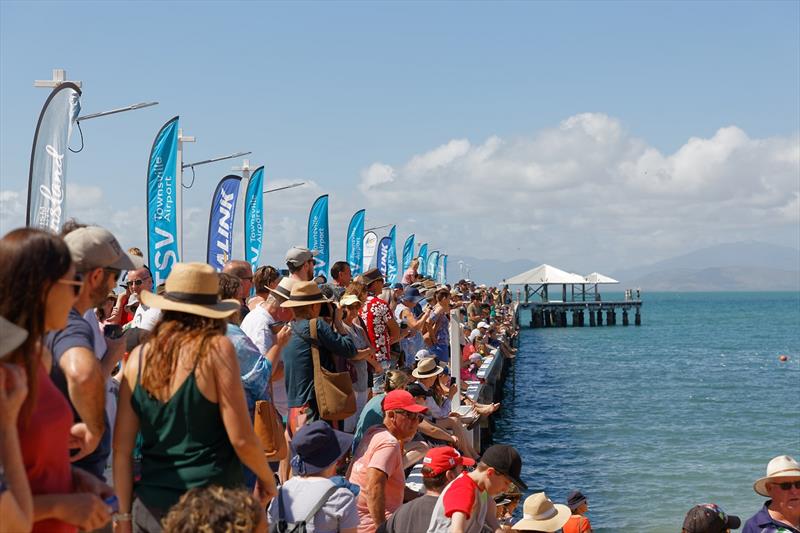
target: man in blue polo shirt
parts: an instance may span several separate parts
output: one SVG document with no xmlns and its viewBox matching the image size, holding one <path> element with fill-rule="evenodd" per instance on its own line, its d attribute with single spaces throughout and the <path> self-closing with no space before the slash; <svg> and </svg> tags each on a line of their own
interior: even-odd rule
<svg viewBox="0 0 800 533">
<path fill-rule="evenodd" d="M 767 466 L 767 475 L 755 482 L 754 489 L 758 494 L 771 498 L 765 504 L 762 509 L 746 522 L 743 533 L 800 533 L 800 463 L 788 455 L 774 457 Z"/>
<path fill-rule="evenodd" d="M 96 226 L 85 226 L 65 234 L 64 240 L 70 251 L 78 274 L 83 282 L 75 304 L 69 315 L 66 327 L 62 330 L 48 334 L 44 343 L 52 353 L 54 360 L 50 378 L 69 401 L 73 409 L 75 422 L 71 430 L 70 447 L 77 451 L 72 458 L 74 465 L 87 471 L 102 480 L 111 448 L 112 425 L 105 413 L 105 400 L 106 380 L 110 378 L 113 367 L 123 356 L 125 349 L 125 337 L 113 339 L 107 337 L 103 353 L 96 352 L 96 335 L 100 335 L 83 316 L 102 303 L 118 281 L 121 271 L 142 267 L 141 260 L 124 252 L 115 237 L 106 229 Z"/>
</svg>

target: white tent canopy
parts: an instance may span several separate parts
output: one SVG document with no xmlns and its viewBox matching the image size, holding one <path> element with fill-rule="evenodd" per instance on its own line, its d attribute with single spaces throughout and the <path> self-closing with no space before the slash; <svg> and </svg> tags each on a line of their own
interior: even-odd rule
<svg viewBox="0 0 800 533">
<path fill-rule="evenodd" d="M 531 285 L 560 284 L 583 284 L 587 283 L 586 279 L 582 276 L 576 274 L 572 274 L 547 264 L 543 264 L 533 269 L 519 274 L 505 280 L 503 284 L 514 285 L 522 285 L 526 284 Z"/>
<path fill-rule="evenodd" d="M 620 282 L 609 277 L 596 272 L 586 275 L 585 278 L 586 283 L 593 284 L 616 284 Z"/>
</svg>

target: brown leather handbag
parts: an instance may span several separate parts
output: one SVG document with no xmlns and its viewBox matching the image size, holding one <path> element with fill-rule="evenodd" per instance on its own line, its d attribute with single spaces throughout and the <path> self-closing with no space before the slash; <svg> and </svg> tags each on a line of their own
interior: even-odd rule
<svg viewBox="0 0 800 533">
<path fill-rule="evenodd" d="M 283 460 L 287 457 L 288 453 L 286 441 L 284 435 L 284 429 L 280 417 L 271 401 L 260 400 L 256 402 L 255 409 L 254 430 L 261 443 L 266 459 L 271 462 Z"/>
<path fill-rule="evenodd" d="M 311 335 L 311 349 L 314 372 L 314 387 L 317 405 L 319 410 L 320 418 L 331 421 L 343 420 L 355 414 L 356 410 L 356 401 L 349 372 L 331 372 L 321 366 L 319 350 L 317 344 L 317 319 L 313 319 L 308 322 Z"/>
</svg>

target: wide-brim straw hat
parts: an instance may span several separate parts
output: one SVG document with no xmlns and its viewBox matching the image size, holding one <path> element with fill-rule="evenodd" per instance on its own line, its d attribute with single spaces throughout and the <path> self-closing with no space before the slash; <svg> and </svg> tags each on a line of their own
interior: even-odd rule
<svg viewBox="0 0 800 533">
<path fill-rule="evenodd" d="M 419 379 L 423 379 L 439 375 L 444 371 L 443 367 L 436 364 L 436 359 L 433 357 L 429 357 L 420 360 L 416 367 L 412 372 L 413 377 Z"/>
<path fill-rule="evenodd" d="M 284 300 L 288 300 L 290 296 L 292 287 L 296 281 L 288 276 L 283 276 L 280 280 L 278 284 L 275 289 L 267 287 L 267 289 L 271 294 L 280 299 Z"/>
<path fill-rule="evenodd" d="M 289 299 L 280 305 L 285 308 L 298 307 L 312 305 L 318 303 L 328 303 L 331 301 L 323 295 L 318 285 L 313 282 L 301 282 L 297 281 L 292 287 Z"/>
<path fill-rule="evenodd" d="M 782 478 L 800 478 L 800 463 L 790 456 L 786 455 L 774 457 L 768 464 L 766 471 L 766 476 L 759 479 L 754 483 L 754 488 L 755 492 L 763 496 L 770 497 L 765 487 L 769 483 L 780 483 Z"/>
<path fill-rule="evenodd" d="M 21 346 L 28 336 L 28 331 L 7 320 L 5 317 L 0 316 L 0 357 L 3 357 Z"/>
<path fill-rule="evenodd" d="M 543 491 L 532 495 L 526 498 L 523 505 L 523 518 L 512 526 L 514 530 L 521 531 L 542 531 L 551 532 L 558 531 L 569 519 L 572 513 L 570 509 L 567 505 L 559 504 L 554 504 Z"/>
<path fill-rule="evenodd" d="M 219 280 L 217 272 L 209 265 L 202 263 L 175 263 L 166 281 L 164 294 L 160 295 L 146 291 L 142 291 L 139 297 L 142 304 L 165 311 L 176 311 L 216 319 L 228 317 L 240 309 L 241 303 L 234 299 L 220 301 L 218 296 Z"/>
<path fill-rule="evenodd" d="M 383 275 L 378 268 L 374 268 L 364 272 L 363 277 L 363 283 L 367 286 L 376 281 L 381 280 L 385 280 Z"/>
</svg>

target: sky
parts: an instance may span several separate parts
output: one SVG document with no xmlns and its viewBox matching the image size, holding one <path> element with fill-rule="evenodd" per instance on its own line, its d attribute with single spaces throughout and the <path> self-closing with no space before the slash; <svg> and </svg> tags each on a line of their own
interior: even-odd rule
<svg viewBox="0 0 800 533">
<path fill-rule="evenodd" d="M 715 244 L 751 240 L 800 247 L 800 2 L 441 2 L 370 3 L 180 2 L 18 2 L 0 1 L 0 235 L 25 223 L 28 170 L 33 133 L 47 90 L 31 86 L 36 79 L 49 79 L 53 68 L 66 68 L 69 79 L 83 81 L 82 110 L 91 113 L 143 101 L 159 101 L 159 106 L 84 122 L 84 151 L 68 155 L 66 216 L 109 227 L 125 246 L 146 247 L 145 180 L 150 147 L 162 123 L 179 114 L 184 134 L 198 138 L 184 149 L 186 163 L 248 149 L 252 166 L 264 165 L 267 189 L 302 180 L 306 186 L 266 196 L 263 263 L 280 264 L 288 246 L 305 243 L 308 209 L 319 194 L 330 194 L 331 259 L 344 259 L 346 226 L 353 212 L 366 207 L 368 227 L 396 223 L 400 245 L 408 234 L 452 255 L 505 259 L 536 259 L 574 272 L 610 271 L 649 263 Z M 204 260 L 210 201 L 215 185 L 241 159 L 197 167 L 194 185 L 184 191 L 184 260 Z"/>
</svg>

